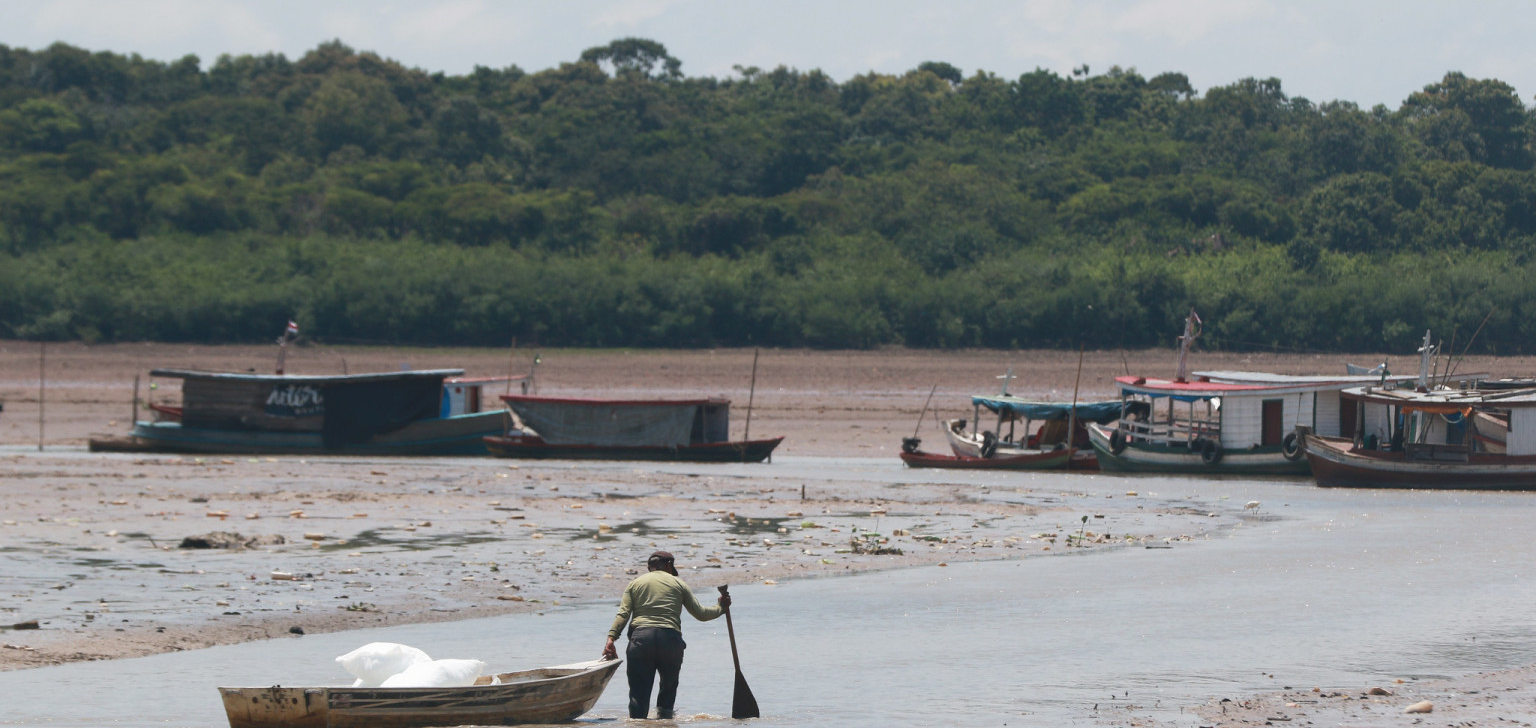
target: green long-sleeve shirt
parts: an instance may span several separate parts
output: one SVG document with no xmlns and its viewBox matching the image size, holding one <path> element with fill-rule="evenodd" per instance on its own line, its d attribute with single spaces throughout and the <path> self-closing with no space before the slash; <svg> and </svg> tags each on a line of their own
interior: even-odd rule
<svg viewBox="0 0 1536 728">
<path fill-rule="evenodd" d="M 632 619 L 634 627 L 660 627 L 681 631 L 681 612 L 684 607 L 698 621 L 709 621 L 717 618 L 724 612 L 718 604 L 703 606 L 684 582 L 666 571 L 656 570 L 636 578 L 626 587 L 615 619 L 608 633 L 609 638 L 616 639 Z"/>
</svg>

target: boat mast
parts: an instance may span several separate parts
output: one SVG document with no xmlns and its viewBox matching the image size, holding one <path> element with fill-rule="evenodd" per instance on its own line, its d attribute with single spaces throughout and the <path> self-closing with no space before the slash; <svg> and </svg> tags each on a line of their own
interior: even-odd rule
<svg viewBox="0 0 1536 728">
<path fill-rule="evenodd" d="M 1008 397 L 1008 385 L 1015 378 L 1012 367 L 1009 367 L 1004 375 L 997 377 L 1003 381 L 1001 393 L 1000 397 Z M 1001 438 L 1001 427 L 1004 422 L 1005 414 L 1004 415 L 1005 408 L 1001 406 L 998 409 L 998 418 L 995 427 L 995 433 Z M 976 415 L 979 421 L 979 408 Z M 1010 440 L 1012 439 L 1012 435 L 1010 431 Z"/>
<path fill-rule="evenodd" d="M 281 375 L 285 374 L 285 361 L 288 344 L 297 337 L 299 330 L 297 323 L 290 319 L 287 324 L 284 331 L 277 340 L 279 348 L 278 358 L 276 370 L 276 374 Z"/>
<path fill-rule="evenodd" d="M 1012 367 L 1009 367 L 1004 375 L 1001 375 L 995 378 L 997 378 L 1004 381 L 1003 382 L 1000 396 L 1005 397 L 1009 396 L 1008 387 L 1012 380 L 1015 378 Z"/>
<path fill-rule="evenodd" d="M 749 389 L 749 398 L 743 441 L 750 440 L 750 426 L 753 403 L 755 395 L 755 384 L 757 373 L 759 353 L 759 348 L 754 348 L 754 355 L 751 379 Z"/>
<path fill-rule="evenodd" d="M 1075 440 L 1076 414 L 1078 397 L 1080 385 L 1084 351 L 1084 345 L 1080 343 L 1080 353 L 1076 377 L 1072 402 L 1072 407 L 1069 411 L 1067 435 L 1067 440 L 1066 445 L 1069 450 L 1074 446 Z"/>
<path fill-rule="evenodd" d="M 1419 350 L 1421 357 L 1416 392 L 1429 392 L 1430 367 L 1431 361 L 1438 349 L 1432 342 L 1430 330 L 1426 330 L 1423 342 Z M 1421 411 L 1414 411 L 1412 420 L 1413 428 L 1411 433 L 1413 441 L 1422 443 L 1427 434 L 1425 430 L 1425 414 Z"/>
<path fill-rule="evenodd" d="M 1423 342 L 1418 351 L 1421 357 L 1417 386 L 1419 392 L 1428 391 L 1430 364 L 1431 359 L 1439 349 L 1431 344 L 1431 330 L 1426 330 Z"/>
<path fill-rule="evenodd" d="M 1192 342 L 1200 334 L 1199 327 L 1201 320 L 1192 308 L 1186 320 L 1183 334 L 1178 338 L 1179 346 L 1179 354 L 1175 381 L 1181 383 L 1187 382 L 1187 356 Z"/>
</svg>

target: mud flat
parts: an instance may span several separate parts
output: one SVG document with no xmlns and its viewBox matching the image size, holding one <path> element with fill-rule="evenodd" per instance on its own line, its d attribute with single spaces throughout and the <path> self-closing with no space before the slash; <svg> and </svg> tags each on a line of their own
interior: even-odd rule
<svg viewBox="0 0 1536 728">
<path fill-rule="evenodd" d="M 1245 697 L 1216 698 L 1194 709 L 1200 725 L 1227 728 L 1286 725 L 1305 726 L 1398 726 L 1421 725 L 1466 726 L 1531 726 L 1536 712 L 1536 666 L 1474 675 L 1450 680 L 1400 681 L 1381 685 L 1309 688 Z"/>
<path fill-rule="evenodd" d="M 1121 504 L 1069 489 L 894 482 L 876 474 L 818 481 L 774 475 L 767 470 L 798 466 L 739 466 L 725 473 L 704 467 L 678 473 L 623 466 L 607 469 L 480 459 L 361 462 L 268 458 L 208 459 L 11 454 L 0 458 L 6 485 L 27 492 L 0 506 L 0 527 L 8 564 L 0 624 L 36 622 L 39 628 L 0 632 L 0 666 L 13 668 L 186 649 L 283 635 L 293 629 L 316 632 L 537 610 L 567 602 L 614 599 L 653 549 L 671 550 L 696 588 L 980 559 L 1013 559 L 1199 537 L 1238 516 L 1212 517 L 1204 508 L 1126 497 Z M 1116 513 L 1117 535 L 1078 522 L 1088 511 Z M 232 548 L 201 548 L 209 541 L 224 541 Z"/>
</svg>

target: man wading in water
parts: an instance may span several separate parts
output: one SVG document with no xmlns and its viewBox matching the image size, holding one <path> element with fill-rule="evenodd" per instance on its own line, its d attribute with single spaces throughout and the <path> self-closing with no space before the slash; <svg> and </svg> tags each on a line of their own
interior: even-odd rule
<svg viewBox="0 0 1536 728">
<path fill-rule="evenodd" d="M 629 639 L 626 651 L 630 718 L 647 719 L 654 676 L 660 673 L 660 686 L 656 703 L 658 718 L 672 719 L 681 666 L 686 646 L 681 634 L 681 612 L 684 607 L 698 621 L 708 621 L 718 618 L 731 603 L 729 595 L 722 593 L 715 606 L 704 607 L 677 574 L 672 554 L 658 550 L 647 559 L 648 573 L 633 580 L 624 591 L 617 615 L 608 633 L 603 656 L 609 659 L 617 658 L 615 639 L 629 624 Z"/>
</svg>

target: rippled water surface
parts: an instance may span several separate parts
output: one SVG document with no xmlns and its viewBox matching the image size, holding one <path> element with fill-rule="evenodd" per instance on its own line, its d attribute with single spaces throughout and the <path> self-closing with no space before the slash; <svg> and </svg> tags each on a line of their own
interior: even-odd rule
<svg viewBox="0 0 1536 728">
<path fill-rule="evenodd" d="M 1175 542 L 1171 548 L 1123 549 L 732 588 L 737 635 L 745 674 L 770 726 L 983 725 L 1123 725 L 1130 714 L 1194 725 L 1179 709 L 1205 700 L 1291 686 L 1355 689 L 1402 679 L 1443 676 L 1536 663 L 1536 554 L 1531 534 L 1536 494 L 1322 490 L 1304 482 L 1054 475 L 1032 477 L 1030 487 L 1121 494 L 1130 489 L 1233 514 L 1236 504 L 1259 499 L 1260 511 L 1202 541 Z M 594 658 L 612 614 L 612 604 L 559 607 L 531 615 L 291 638 L 123 661 L 0 673 L 0 723 L 69 726 L 224 726 L 216 685 L 342 684 L 333 658 L 369 641 L 384 640 L 416 645 L 436 657 L 474 657 L 506 670 Z M 684 624 L 689 647 L 678 709 L 699 724 L 728 725 L 733 671 L 723 621 Z M 786 477 L 1007 484 L 1016 474 L 930 474 L 877 463 L 799 458 L 769 465 Z M 624 720 L 624 677 L 619 674 L 589 719 Z M 707 573 L 683 573 L 697 591 L 714 590 Z"/>
</svg>

